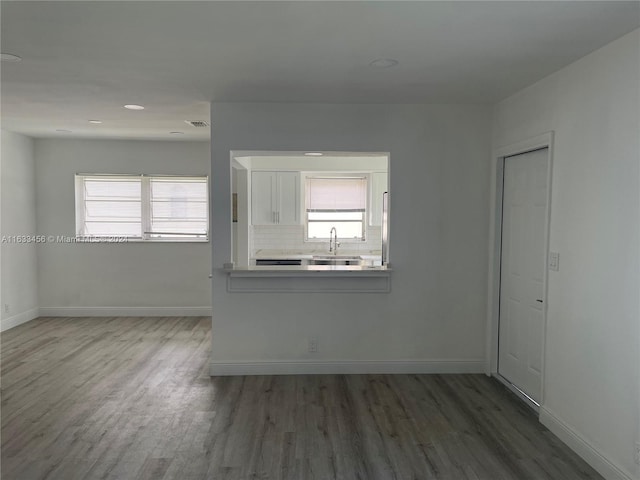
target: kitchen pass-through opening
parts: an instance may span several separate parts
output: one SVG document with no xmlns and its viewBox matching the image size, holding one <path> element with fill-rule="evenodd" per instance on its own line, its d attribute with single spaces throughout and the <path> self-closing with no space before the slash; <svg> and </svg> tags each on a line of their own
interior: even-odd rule
<svg viewBox="0 0 640 480">
<path fill-rule="evenodd" d="M 231 156 L 232 228 L 232 263 L 240 268 L 268 264 L 297 266 L 297 260 L 326 255 L 343 258 L 359 258 L 363 263 L 378 266 L 389 263 L 389 156 L 388 152 L 268 151 L 232 151 Z"/>
</svg>

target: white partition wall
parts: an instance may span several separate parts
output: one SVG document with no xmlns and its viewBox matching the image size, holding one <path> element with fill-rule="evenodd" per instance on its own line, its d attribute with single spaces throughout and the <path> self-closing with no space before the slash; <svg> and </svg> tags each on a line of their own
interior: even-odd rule
<svg viewBox="0 0 640 480">
<path fill-rule="evenodd" d="M 489 108 L 482 106 L 331 105 L 307 104 L 212 104 L 213 344 L 211 374 L 337 372 L 483 372 L 486 295 L 490 134 Z M 393 266 L 390 293 L 229 293 L 223 265 L 231 260 L 230 155 L 231 150 L 390 152 L 391 228 L 391 259 Z M 309 338 L 317 339 L 317 353 L 309 353 Z M 312 287 L 313 279 L 290 279 L 294 282 L 306 281 Z"/>
</svg>

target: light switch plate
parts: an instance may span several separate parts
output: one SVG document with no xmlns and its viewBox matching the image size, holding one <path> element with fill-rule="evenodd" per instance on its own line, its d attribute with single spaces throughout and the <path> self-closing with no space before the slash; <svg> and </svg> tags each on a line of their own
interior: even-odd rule
<svg viewBox="0 0 640 480">
<path fill-rule="evenodd" d="M 553 271 L 559 271 L 559 253 L 557 252 L 549 252 L 549 269 Z"/>
</svg>

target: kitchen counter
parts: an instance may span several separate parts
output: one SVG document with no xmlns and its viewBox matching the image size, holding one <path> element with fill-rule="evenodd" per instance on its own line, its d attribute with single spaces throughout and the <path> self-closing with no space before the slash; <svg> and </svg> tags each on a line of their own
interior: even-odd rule
<svg viewBox="0 0 640 480">
<path fill-rule="evenodd" d="M 383 274 L 388 274 L 392 270 L 387 266 L 354 265 L 269 265 L 267 266 L 257 266 L 243 267 L 225 268 L 224 271 L 232 275 L 249 276 L 268 276 L 271 274 L 276 274 L 276 276 L 305 276 L 310 274 L 341 275 L 350 273 L 359 276 L 370 274 L 376 275 Z"/>
<path fill-rule="evenodd" d="M 301 252 L 299 251 L 293 251 L 289 252 L 280 250 L 258 250 L 250 262 L 252 266 L 256 266 L 256 260 L 301 260 L 302 267 L 305 267 L 305 261 L 312 260 L 315 256 L 330 257 L 333 255 L 325 250 Z M 377 251 L 356 251 L 342 250 L 337 253 L 337 258 L 348 256 L 359 257 L 366 263 L 361 268 L 370 268 L 370 266 L 381 267 L 381 254 Z M 287 265 L 288 268 L 301 267 L 293 265 Z M 319 265 L 309 267 L 319 267 Z M 266 266 L 260 266 L 262 269 Z M 352 268 L 356 266 L 349 266 Z"/>
<path fill-rule="evenodd" d="M 321 250 L 300 251 L 298 250 L 270 250 L 262 249 L 255 252 L 254 258 L 309 258 L 320 255 L 331 255 L 332 253 L 325 249 Z M 381 250 L 351 250 L 340 248 L 337 255 L 344 256 L 346 255 L 351 256 L 376 257 L 381 257 Z"/>
<path fill-rule="evenodd" d="M 344 265 L 340 266 L 326 265 L 303 265 L 297 266 L 283 265 L 253 266 L 241 268 L 227 268 L 221 269 L 227 278 L 227 291 L 231 293 L 389 293 L 391 289 L 391 269 L 387 267 L 364 265 Z"/>
</svg>

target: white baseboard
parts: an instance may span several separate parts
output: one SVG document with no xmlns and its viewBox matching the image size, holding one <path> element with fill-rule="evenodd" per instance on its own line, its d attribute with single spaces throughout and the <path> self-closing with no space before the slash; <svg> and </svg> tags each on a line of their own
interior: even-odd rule
<svg viewBox="0 0 640 480">
<path fill-rule="evenodd" d="M 173 316 L 211 316 L 211 307 L 200 307 L 40 307 L 40 316 L 47 317 L 107 317 L 122 316 L 126 317 L 135 316 L 158 316 L 162 317 Z"/>
<path fill-rule="evenodd" d="M 0 331 L 4 331 L 25 323 L 30 321 L 40 316 L 39 312 L 39 308 L 35 308 L 26 311 L 1 320 L 0 325 Z"/>
<path fill-rule="evenodd" d="M 315 374 L 407 374 L 484 373 L 484 359 L 476 360 L 435 360 L 413 361 L 409 360 L 391 361 L 267 361 L 241 362 L 221 362 L 211 361 L 210 366 L 210 376 L 219 376 L 264 375 Z"/>
<path fill-rule="evenodd" d="M 586 440 L 572 428 L 545 407 L 541 405 L 540 410 L 540 422 L 544 425 L 581 457 L 607 480 L 633 480 L 639 477 L 634 475 L 615 464 Z"/>
</svg>

